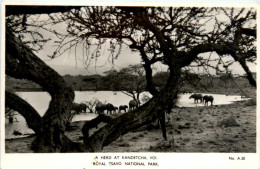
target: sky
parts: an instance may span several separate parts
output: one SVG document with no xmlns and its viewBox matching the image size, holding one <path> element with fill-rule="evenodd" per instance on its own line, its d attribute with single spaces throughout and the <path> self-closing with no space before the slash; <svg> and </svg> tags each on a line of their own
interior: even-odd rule
<svg viewBox="0 0 260 169">
<path fill-rule="evenodd" d="M 59 74 L 64 75 L 68 74 L 73 75 L 82 75 L 103 74 L 103 72 L 113 69 L 119 70 L 124 67 L 126 67 L 131 64 L 139 64 L 141 61 L 141 57 L 139 53 L 137 52 L 133 52 L 132 53 L 130 49 L 125 48 L 121 53 L 118 58 L 114 60 L 114 64 L 112 64 L 111 60 L 108 55 L 102 55 L 97 58 L 97 61 L 93 60 L 93 64 L 87 68 L 82 61 L 81 52 L 78 52 L 77 56 L 77 62 L 76 64 L 76 59 L 74 55 L 66 55 L 66 54 L 53 59 L 48 58 L 42 53 L 46 53 L 44 49 L 40 55 L 38 55 L 41 59 L 45 61 L 46 65 L 47 64 L 59 73 Z M 240 64 L 238 63 L 234 63 L 230 68 L 234 74 L 238 74 L 242 75 L 245 73 Z M 167 67 L 161 64 L 157 64 L 155 65 L 156 69 L 154 72 L 162 71 L 166 71 Z M 254 64 L 249 63 L 248 65 L 250 66 L 251 71 L 255 72 L 256 70 L 256 65 Z M 204 72 L 201 67 L 198 69 L 194 69 L 195 72 L 203 73 Z M 209 53 L 205 54 L 204 53 L 205 57 L 209 55 Z M 211 71 L 212 74 L 215 74 L 215 71 Z M 215 58 L 219 57 L 215 53 Z"/>
<path fill-rule="evenodd" d="M 55 35 L 49 34 L 51 33 L 42 32 L 46 38 L 48 37 L 53 40 L 49 41 L 51 42 L 46 43 L 42 50 L 35 54 L 41 59 L 60 74 L 63 75 L 69 74 L 72 75 L 81 75 L 102 74 L 106 71 L 113 69 L 118 70 L 131 64 L 138 64 L 141 62 L 141 58 L 139 52 L 132 52 L 127 46 L 123 46 L 120 54 L 118 58 L 114 60 L 112 65 L 112 58 L 108 49 L 104 47 L 99 50 L 100 56 L 95 60 L 94 58 L 91 62 L 91 64 L 88 68 L 84 64 L 84 58 L 86 58 L 86 50 L 84 53 L 81 46 L 78 46 L 76 51 L 74 47 L 70 50 L 59 56 L 53 59 L 47 57 L 52 55 L 55 49 L 54 42 L 56 40 Z M 234 63 L 230 68 L 232 69 L 232 73 L 241 75 L 245 73 L 244 71 L 238 63 Z M 66 32 L 66 24 L 61 24 L 53 27 L 52 28 L 60 32 Z M 167 67 L 161 64 L 157 64 L 155 72 L 160 71 L 166 71 Z M 256 67 L 255 64 L 249 64 L 251 71 L 256 71 Z M 195 72 L 203 73 L 203 69 L 194 69 Z M 48 15 L 41 15 L 42 19 L 46 18 Z M 203 55 L 206 57 L 210 54 L 209 53 Z M 212 75 L 216 71 L 211 71 Z M 218 57 L 217 55 L 212 57 Z M 106 45 L 109 46 L 109 44 Z"/>
</svg>

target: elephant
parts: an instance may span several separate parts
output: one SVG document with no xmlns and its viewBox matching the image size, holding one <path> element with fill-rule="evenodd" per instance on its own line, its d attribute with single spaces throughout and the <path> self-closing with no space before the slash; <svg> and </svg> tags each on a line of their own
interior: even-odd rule
<svg viewBox="0 0 260 169">
<path fill-rule="evenodd" d="M 201 104 L 203 99 L 203 98 L 201 94 L 192 94 L 189 98 L 189 99 L 194 98 L 194 103 L 198 103 L 198 101 L 199 99 Z"/>
<path fill-rule="evenodd" d="M 139 105 L 139 101 L 137 100 L 131 100 L 129 103 L 129 110 L 132 110 L 138 107 Z"/>
<path fill-rule="evenodd" d="M 110 111 L 110 113 L 111 115 L 114 110 L 115 114 L 117 109 L 118 111 L 118 107 L 116 107 L 110 103 L 106 104 L 107 115 Z"/>
<path fill-rule="evenodd" d="M 211 102 L 211 107 L 213 105 L 214 97 L 210 95 L 208 95 L 210 96 L 207 95 L 203 96 L 203 102 L 205 102 L 205 105 L 208 106 L 208 102 Z"/>
<path fill-rule="evenodd" d="M 124 109 L 125 113 L 128 108 L 128 106 L 126 105 L 120 105 L 119 108 L 119 113 L 120 113 L 122 109 L 123 111 Z"/>
<path fill-rule="evenodd" d="M 87 106 L 87 105 L 83 103 L 77 104 L 79 103 L 73 103 L 72 109 L 70 109 L 74 111 L 78 114 L 82 112 L 82 111 L 86 112 Z"/>
<path fill-rule="evenodd" d="M 95 113 L 102 114 L 103 114 L 106 109 L 107 109 L 107 105 L 100 102 L 96 104 Z"/>
</svg>

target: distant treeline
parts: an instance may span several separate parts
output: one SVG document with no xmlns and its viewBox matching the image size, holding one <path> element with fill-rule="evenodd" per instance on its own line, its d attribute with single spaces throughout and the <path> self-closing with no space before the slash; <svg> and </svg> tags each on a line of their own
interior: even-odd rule
<svg viewBox="0 0 260 169">
<path fill-rule="evenodd" d="M 186 93 L 189 92 L 201 92 L 224 93 L 230 94 L 235 93 L 240 93 L 242 94 L 248 90 L 253 91 L 250 89 L 253 89 L 246 78 L 242 76 L 238 77 L 228 76 L 224 74 L 222 76 L 218 76 L 200 75 L 195 74 L 191 76 L 184 80 L 183 86 L 180 88 L 180 92 Z M 123 77 L 117 78 L 119 76 L 110 76 L 112 75 L 103 76 L 99 75 L 87 75 L 86 76 L 80 75 L 75 76 L 69 75 L 62 76 L 68 85 L 72 86 L 73 90 L 78 91 L 115 91 L 126 90 L 133 85 L 133 79 L 131 82 L 125 81 Z M 35 83 L 31 81 L 23 79 L 22 80 L 13 78 L 6 75 L 6 90 L 19 91 L 42 91 L 41 87 Z M 161 72 L 156 74 L 155 75 L 154 82 L 156 87 L 159 89 L 161 87 L 166 83 L 167 77 L 167 72 Z M 126 79 L 130 77 L 125 77 Z"/>
</svg>

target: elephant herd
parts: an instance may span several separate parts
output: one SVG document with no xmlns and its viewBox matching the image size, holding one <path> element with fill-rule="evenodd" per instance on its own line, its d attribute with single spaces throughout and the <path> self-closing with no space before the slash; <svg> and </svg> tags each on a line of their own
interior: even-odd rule
<svg viewBox="0 0 260 169">
<path fill-rule="evenodd" d="M 110 103 L 105 104 L 100 102 L 97 103 L 95 109 L 95 113 L 102 114 L 106 111 L 107 111 L 107 114 L 112 114 L 117 112 L 118 110 L 118 113 L 121 113 L 122 111 L 127 112 L 128 110 L 132 110 L 138 107 L 140 103 L 140 102 L 136 100 L 132 100 L 129 102 L 129 106 L 127 105 L 121 105 L 118 107 L 117 107 Z M 87 106 L 87 105 L 83 103 L 77 104 L 79 103 L 74 103 L 72 109 L 74 111 L 78 113 L 85 112 L 86 112 Z"/>
<path fill-rule="evenodd" d="M 110 103 L 105 104 L 101 103 L 102 102 L 97 103 L 95 110 L 95 113 L 101 114 L 105 112 L 106 109 L 107 113 L 108 114 L 112 114 L 114 112 L 115 114 L 118 109 L 118 113 L 121 113 L 121 111 L 127 112 L 127 108 L 128 110 L 132 110 L 138 107 L 139 103 L 137 100 L 130 100 L 129 105 L 130 106 L 125 105 L 121 105 L 118 107 L 117 107 Z"/>
<path fill-rule="evenodd" d="M 118 107 L 117 107 L 110 103 L 104 104 L 100 102 L 96 104 L 95 113 L 102 114 L 105 112 L 106 109 L 107 113 L 108 114 L 116 113 L 117 109 L 119 114 L 120 112 L 121 114 L 121 111 L 127 112 L 127 109 L 132 110 L 138 107 L 139 103 L 137 100 L 132 100 L 129 102 L 129 106 L 125 105 L 121 105 Z"/>
<path fill-rule="evenodd" d="M 207 107 L 208 106 L 208 102 L 211 102 L 211 107 L 213 105 L 214 97 L 210 95 L 201 96 L 203 95 L 201 94 L 193 94 L 188 98 L 191 99 L 193 98 L 194 99 L 194 103 L 198 103 L 200 100 L 200 103 L 204 103 Z"/>
<path fill-rule="evenodd" d="M 79 103 L 73 103 L 72 110 L 76 112 L 77 113 L 85 112 L 87 108 L 87 105 L 83 103 L 77 104 Z"/>
<path fill-rule="evenodd" d="M 100 102 L 97 103 L 95 109 L 95 113 L 102 114 L 106 111 L 107 111 L 107 114 L 112 114 L 117 112 L 118 110 L 118 113 L 121 113 L 122 111 L 126 113 L 127 111 L 132 110 L 136 108 L 140 105 L 140 102 L 137 100 L 130 100 L 129 104 L 127 105 L 121 105 L 118 107 L 117 107 L 110 103 L 105 104 Z M 189 99 L 194 99 L 194 103 L 200 103 L 198 102 L 203 103 L 207 106 L 208 106 L 208 102 L 211 102 L 211 106 L 213 105 L 214 97 L 210 95 L 206 95 L 202 96 L 202 94 L 195 93 L 190 96 Z M 74 103 L 72 109 L 73 110 L 77 113 L 86 112 L 87 106 L 87 105 L 83 103 L 77 104 L 79 103 Z"/>
</svg>

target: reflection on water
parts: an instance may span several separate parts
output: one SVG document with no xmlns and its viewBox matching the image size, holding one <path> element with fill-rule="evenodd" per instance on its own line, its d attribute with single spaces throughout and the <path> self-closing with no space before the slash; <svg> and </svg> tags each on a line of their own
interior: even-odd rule
<svg viewBox="0 0 260 169">
<path fill-rule="evenodd" d="M 99 100 L 104 103 L 111 103 L 115 106 L 128 105 L 128 103 L 132 98 L 126 95 L 121 92 L 107 91 L 75 91 L 75 103 L 79 103 L 92 100 L 93 98 L 97 98 Z M 50 95 L 46 92 L 17 92 L 17 94 L 29 103 L 38 111 L 41 116 L 43 116 L 47 109 L 51 99 Z M 15 115 L 16 120 L 12 123 L 9 123 L 7 118 L 5 121 L 5 135 L 7 139 L 10 138 L 24 137 L 24 133 L 26 135 L 33 133 L 33 131 L 27 127 L 25 119 L 21 115 L 17 114 L 19 115 Z M 211 94 L 214 98 L 213 105 L 230 104 L 235 101 L 241 101 L 241 96 L 229 96 L 218 94 Z M 189 99 L 191 94 L 181 94 L 178 101 L 177 106 L 182 107 L 188 107 L 205 106 L 201 103 L 195 104 L 193 99 Z M 87 113 L 83 113 L 75 116 L 71 121 L 79 121 L 90 120 L 96 117 L 98 114 Z M 23 135 L 13 135 L 13 131 L 17 131 L 23 134 Z M 142 93 L 140 97 L 141 99 L 144 95 L 149 93 Z M 204 95 L 210 95 L 208 94 L 201 94 Z"/>
</svg>

